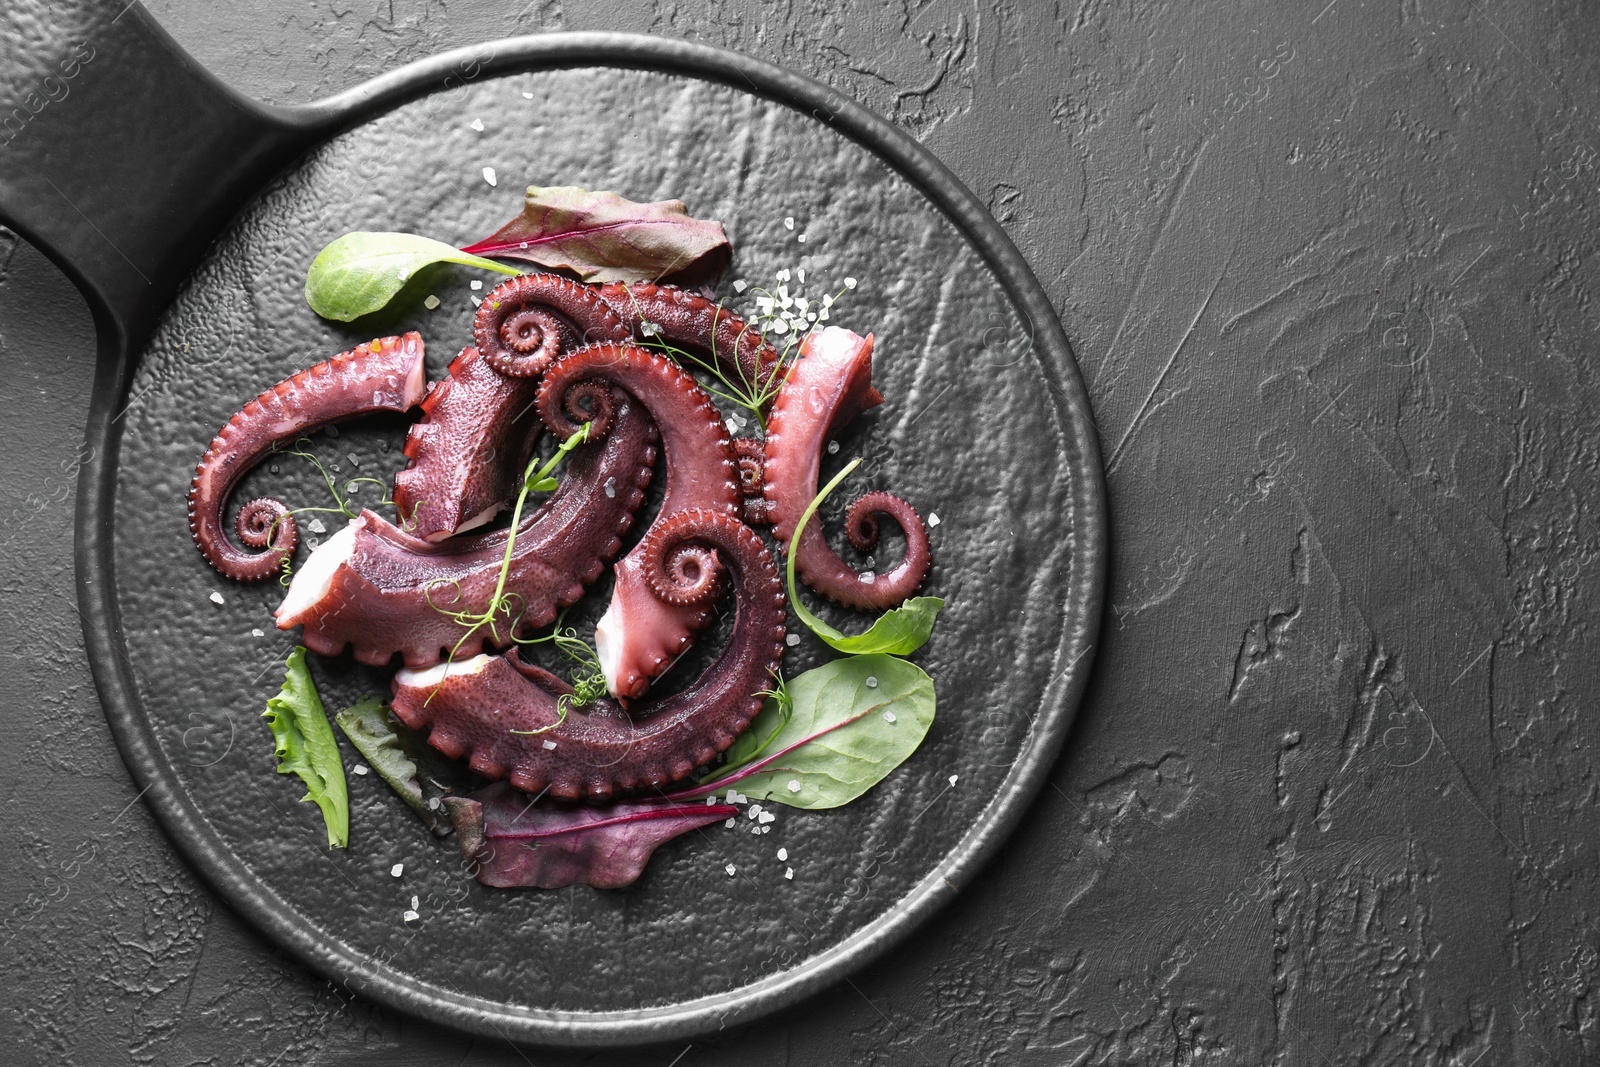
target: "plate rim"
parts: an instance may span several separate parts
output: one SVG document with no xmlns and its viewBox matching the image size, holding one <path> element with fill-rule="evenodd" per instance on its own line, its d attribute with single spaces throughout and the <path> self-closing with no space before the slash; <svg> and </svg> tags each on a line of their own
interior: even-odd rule
<svg viewBox="0 0 1600 1067">
<path fill-rule="evenodd" d="M 1062 462 L 1070 469 L 1071 530 L 1077 544 L 1061 606 L 1067 620 L 1029 736 L 999 789 L 955 845 L 896 905 L 828 948 L 790 967 L 733 990 L 649 1008 L 593 1012 L 521 1008 L 446 989 L 356 951 L 340 939 L 320 937 L 252 873 L 210 827 L 164 756 L 136 694 L 114 589 L 112 522 L 121 438 L 121 405 L 137 362 L 114 331 L 104 329 L 86 435 L 89 457 L 82 470 L 76 521 L 76 575 L 85 639 L 100 701 L 125 764 L 169 840 L 218 896 L 272 944 L 323 977 L 377 1003 L 473 1034 L 550 1046 L 624 1046 L 694 1037 L 786 1008 L 840 981 L 898 946 L 963 888 L 1012 833 L 1042 788 L 1067 738 L 1088 682 L 1103 612 L 1107 562 L 1107 510 L 1099 443 L 1085 388 L 1071 346 L 1043 287 L 1000 225 L 957 176 L 908 133 L 823 83 L 739 52 L 685 40 L 633 34 L 584 32 L 506 38 L 455 49 L 406 65 L 315 104 L 272 110 L 287 121 L 322 130 L 317 143 L 456 80 L 469 81 L 515 73 L 596 66 L 653 71 L 720 83 L 771 101 L 829 126 L 880 158 L 946 216 L 986 263 L 1027 323 L 1056 405 L 1065 416 Z"/>
</svg>

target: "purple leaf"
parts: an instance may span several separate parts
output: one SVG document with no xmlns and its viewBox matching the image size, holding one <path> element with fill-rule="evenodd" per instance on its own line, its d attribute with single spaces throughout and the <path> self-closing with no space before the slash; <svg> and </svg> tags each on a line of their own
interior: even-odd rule
<svg viewBox="0 0 1600 1067">
<path fill-rule="evenodd" d="M 544 268 L 571 270 L 585 281 L 602 282 L 668 281 L 687 286 L 714 284 L 730 261 L 731 249 L 721 223 L 691 219 L 682 201 L 670 200 L 645 204 L 636 203 L 611 192 L 593 192 L 577 187 L 528 187 L 523 211 L 491 236 L 461 250 L 465 253 L 528 262 Z"/>
<path fill-rule="evenodd" d="M 477 879 L 487 886 L 553 889 L 579 883 L 605 889 L 622 887 L 637 880 L 657 847 L 670 839 L 739 813 L 733 805 L 682 804 L 658 801 L 630 801 L 603 807 L 561 807 L 537 804 L 502 782 L 461 798 L 447 798 L 444 802 L 456 827 L 464 857 L 474 865 Z"/>
</svg>

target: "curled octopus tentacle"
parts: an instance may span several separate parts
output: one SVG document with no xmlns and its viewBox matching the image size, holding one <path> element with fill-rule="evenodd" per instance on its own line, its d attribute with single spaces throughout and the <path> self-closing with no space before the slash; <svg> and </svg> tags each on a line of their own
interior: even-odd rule
<svg viewBox="0 0 1600 1067">
<path fill-rule="evenodd" d="M 559 610 L 577 601 L 620 550 L 652 476 L 657 440 L 656 426 L 641 406 L 605 391 L 593 395 L 607 432 L 592 427 L 589 441 L 571 452 L 551 497 L 519 524 L 507 562 L 508 529 L 470 534 L 435 544 L 409 534 L 367 510 L 323 544 L 301 565 L 275 615 L 280 630 L 304 625 L 302 643 L 320 654 L 337 655 L 349 645 L 357 662 L 384 666 L 397 652 L 409 668 L 423 668 L 509 644 L 517 634 L 549 625 Z M 470 634 L 457 615 L 481 616 L 488 607 L 504 565 L 507 613 Z"/>
<path fill-rule="evenodd" d="M 703 561 L 714 556 L 731 578 L 735 600 L 733 634 L 717 660 L 681 693 L 642 700 L 628 709 L 610 698 L 563 712 L 560 699 L 573 691 L 561 678 L 512 656 L 486 657 L 424 671 L 401 670 L 393 682 L 392 708 L 411 728 L 428 730 L 431 745 L 453 758 L 466 758 L 474 771 L 531 793 L 595 801 L 678 782 L 728 748 L 759 711 L 782 655 L 785 614 L 783 587 L 772 557 L 758 536 L 732 516 L 716 511 L 678 512 L 659 523 L 646 540 L 655 581 L 666 583 L 684 595 L 710 597 L 719 581 Z M 697 561 L 695 573 L 669 573 L 691 548 Z"/>
<path fill-rule="evenodd" d="M 777 351 L 747 321 L 727 308 L 696 293 L 673 285 L 613 282 L 599 287 L 600 296 L 617 311 L 637 339 L 657 339 L 688 349 L 705 358 L 714 358 L 728 379 L 750 386 L 766 386 L 779 371 Z"/>
<path fill-rule="evenodd" d="M 381 410 L 406 411 L 422 400 L 426 387 L 423 341 L 414 331 L 401 336 L 379 338 L 299 372 L 253 398 L 222 427 L 199 462 L 187 496 L 190 528 L 202 555 L 223 575 L 241 581 L 258 581 L 276 574 L 295 547 L 298 531 L 286 505 L 269 497 L 253 500 L 242 509 L 235 525 L 241 541 L 258 552 L 245 551 L 232 543 L 225 533 L 224 515 L 230 494 L 242 477 L 281 444 L 335 421 Z"/>
<path fill-rule="evenodd" d="M 475 346 L 464 350 L 424 401 L 422 419 L 410 429 L 404 451 L 411 464 L 395 476 L 394 500 L 409 529 L 432 542 L 485 524 L 507 505 L 531 453 L 537 424 L 530 411 L 540 373 L 562 352 L 594 340 L 627 338 L 629 329 L 593 287 L 549 274 L 530 274 L 513 278 L 491 290 L 481 302 L 474 322 Z"/>
<path fill-rule="evenodd" d="M 742 499 L 742 514 L 745 522 L 750 525 L 763 525 L 770 522 L 770 504 L 765 497 L 765 447 L 763 442 L 754 438 L 741 437 L 732 439 L 733 453 L 739 488 Z"/>
<path fill-rule="evenodd" d="M 588 382 L 605 381 L 625 390 L 649 411 L 660 430 L 666 470 L 661 517 L 692 509 L 703 509 L 737 518 L 741 508 L 728 434 L 711 399 L 685 370 L 661 355 L 626 344 L 600 344 L 580 349 L 561 358 L 547 370 L 538 392 L 537 411 L 547 427 L 558 436 L 570 433 L 584 416 L 580 401 Z M 618 698 L 636 698 L 692 644 L 692 636 L 708 622 L 712 612 L 702 604 L 665 604 L 650 591 L 642 561 L 648 538 L 614 565 L 615 584 L 612 601 L 596 631 L 596 646 L 609 691 Z"/>
<path fill-rule="evenodd" d="M 871 382 L 872 336 L 863 338 L 843 329 L 831 327 L 805 337 L 800 356 L 774 403 L 768 423 L 765 451 L 766 496 L 774 536 L 783 544 L 791 539 L 800 516 L 818 491 L 822 452 L 829 438 L 861 412 L 883 401 Z M 808 523 L 796 549 L 795 567 L 807 585 L 843 606 L 879 611 L 897 605 L 921 586 L 932 563 L 926 528 L 913 507 L 889 493 L 871 493 L 856 501 L 847 515 L 846 534 L 857 549 L 869 552 L 878 542 L 880 516 L 887 516 L 900 525 L 906 540 L 906 553 L 893 568 L 876 576 L 857 572 L 828 545 L 818 522 Z"/>
</svg>

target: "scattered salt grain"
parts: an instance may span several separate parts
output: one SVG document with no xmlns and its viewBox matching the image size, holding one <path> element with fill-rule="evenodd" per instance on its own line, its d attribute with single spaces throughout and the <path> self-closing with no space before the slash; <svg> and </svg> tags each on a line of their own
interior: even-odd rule
<svg viewBox="0 0 1600 1067">
<path fill-rule="evenodd" d="M 861 573 L 859 577 L 860 581 L 865 584 L 874 584 L 876 576 L 874 571 L 869 570 Z"/>
<path fill-rule="evenodd" d="M 783 223 L 784 227 L 789 230 L 793 230 L 796 222 L 792 216 L 784 218 Z"/>
<path fill-rule="evenodd" d="M 220 592 L 213 591 L 208 598 L 217 605 L 222 605 L 225 603 L 224 598 Z"/>
<path fill-rule="evenodd" d="M 793 868 L 786 868 L 784 877 L 788 880 L 792 880 L 794 875 Z"/>
<path fill-rule="evenodd" d="M 525 99 L 533 99 L 533 93 L 524 91 L 521 95 Z"/>
<path fill-rule="evenodd" d="M 366 776 L 369 772 L 369 768 L 363 764 L 357 764 L 352 769 L 354 774 L 358 776 Z"/>
<path fill-rule="evenodd" d="M 885 710 L 882 717 L 886 722 L 893 723 L 897 721 L 897 717 L 892 710 Z"/>
<path fill-rule="evenodd" d="M 806 277 L 806 273 L 804 268 L 799 268 L 796 272 L 796 279 L 802 284 L 804 284 Z"/>
<path fill-rule="evenodd" d="M 788 852 L 786 848 L 780 848 L 777 853 L 777 859 L 780 861 L 786 861 L 788 858 Z"/>
<path fill-rule="evenodd" d="M 761 807 L 758 803 L 754 805 L 751 805 L 746 814 L 749 819 L 756 819 L 761 812 Z"/>
<path fill-rule="evenodd" d="M 391 867 L 390 872 L 391 876 L 395 878 L 399 878 L 403 875 L 404 867 L 404 863 L 396 863 Z"/>
<path fill-rule="evenodd" d="M 758 822 L 764 825 L 775 821 L 776 816 L 769 812 L 763 811 L 758 815 Z"/>
<path fill-rule="evenodd" d="M 441 300 L 435 295 L 431 294 L 424 299 L 424 306 L 429 310 L 433 310 L 440 306 Z"/>
<path fill-rule="evenodd" d="M 800 642 L 800 637 L 796 634 L 788 634 L 785 639 L 786 644 L 790 647 L 796 647 Z"/>
<path fill-rule="evenodd" d="M 742 280 L 733 282 L 733 287 L 735 292 L 743 293 L 747 287 L 747 283 Z"/>
<path fill-rule="evenodd" d="M 493 187 L 497 185 L 497 180 L 494 168 L 490 167 L 484 167 L 482 171 L 482 175 L 487 184 Z"/>
<path fill-rule="evenodd" d="M 804 244 L 807 240 L 807 234 L 803 233 L 797 234 L 797 241 Z"/>
<path fill-rule="evenodd" d="M 408 910 L 403 913 L 403 920 L 408 923 L 418 920 L 420 917 L 419 913 L 414 910 Z"/>
<path fill-rule="evenodd" d="M 725 827 L 730 828 L 734 826 L 736 821 L 736 817 L 729 817 L 724 824 Z"/>
<path fill-rule="evenodd" d="M 554 750 L 558 747 L 556 742 L 548 739 L 543 742 L 543 748 L 546 750 Z"/>
<path fill-rule="evenodd" d="M 951 775 L 948 780 L 952 787 L 957 783 L 959 776 L 957 775 Z"/>
<path fill-rule="evenodd" d="M 731 417 L 726 420 L 724 424 L 730 435 L 736 435 L 741 427 Z"/>
<path fill-rule="evenodd" d="M 734 864 L 728 863 L 725 868 L 728 876 L 733 877 L 736 873 L 737 869 Z"/>
<path fill-rule="evenodd" d="M 429 799 L 428 806 L 431 810 L 438 810 L 441 805 L 439 798 L 435 797 Z"/>
<path fill-rule="evenodd" d="M 709 806 L 713 806 L 718 802 L 714 794 L 706 797 L 706 804 Z"/>
<path fill-rule="evenodd" d="M 935 512 L 930 514 L 928 521 L 928 527 L 936 527 L 940 524 L 941 520 L 938 514 Z"/>
<path fill-rule="evenodd" d="M 474 280 L 469 283 L 470 290 L 477 291 L 481 290 L 483 284 L 481 280 Z"/>
<path fill-rule="evenodd" d="M 313 518 L 308 525 L 309 531 L 320 534 L 326 532 L 326 527 L 320 518 Z"/>
<path fill-rule="evenodd" d="M 615 498 L 616 494 L 615 481 L 615 477 L 608 477 L 603 487 L 605 495 L 608 499 Z"/>
<path fill-rule="evenodd" d="M 264 636 L 264 631 L 258 628 L 253 628 L 251 632 L 251 636 L 259 638 Z"/>
<path fill-rule="evenodd" d="M 801 784 L 799 780 L 791 780 L 786 784 L 789 791 L 793 793 L 799 793 L 801 790 Z"/>
<path fill-rule="evenodd" d="M 472 304 L 475 308 L 479 306 L 482 302 L 482 298 L 474 296 L 469 298 Z"/>
<path fill-rule="evenodd" d="M 876 688 L 878 684 L 878 679 L 874 676 L 868 676 L 865 680 L 865 685 L 869 688 Z"/>
<path fill-rule="evenodd" d="M 410 902 L 411 907 L 414 911 L 420 907 L 420 901 L 418 895 L 412 895 Z"/>
<path fill-rule="evenodd" d="M 857 279 L 853 277 L 846 277 L 845 283 L 846 288 L 853 289 L 857 287 Z"/>
<path fill-rule="evenodd" d="M 753 835 L 758 835 L 762 832 L 763 828 L 758 825 L 752 825 L 749 832 Z"/>
<path fill-rule="evenodd" d="M 775 279 L 780 282 L 787 282 L 791 276 L 790 270 L 786 268 L 778 271 L 775 275 Z"/>
<path fill-rule="evenodd" d="M 769 825 L 762 825 L 757 827 L 757 832 L 761 834 L 769 833 L 772 827 Z"/>
<path fill-rule="evenodd" d="M 836 454 L 839 450 L 840 446 L 837 440 L 828 441 L 827 450 L 828 454 Z"/>
<path fill-rule="evenodd" d="M 479 132 L 483 132 L 485 128 L 481 119 L 475 118 L 470 125 L 472 129 Z"/>
</svg>

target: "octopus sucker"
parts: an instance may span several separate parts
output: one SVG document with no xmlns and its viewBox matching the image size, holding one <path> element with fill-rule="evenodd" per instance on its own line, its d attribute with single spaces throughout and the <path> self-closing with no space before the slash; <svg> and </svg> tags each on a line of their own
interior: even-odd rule
<svg viewBox="0 0 1600 1067">
<path fill-rule="evenodd" d="M 619 387 L 648 411 L 660 429 L 666 472 L 661 517 L 699 508 L 738 518 L 741 510 L 731 443 L 718 413 L 707 394 L 683 368 L 661 355 L 627 344 L 591 345 L 564 356 L 548 369 L 538 391 L 537 411 L 547 427 L 558 436 L 572 432 L 579 416 L 570 398 L 599 381 Z M 642 696 L 651 679 L 664 672 L 712 617 L 706 607 L 664 603 L 649 591 L 641 564 L 643 542 L 614 565 L 615 591 L 595 640 L 610 693 L 619 699 Z"/>
<path fill-rule="evenodd" d="M 817 492 L 823 451 L 829 439 L 860 413 L 883 402 L 871 380 L 873 336 L 862 337 L 834 326 L 808 335 L 801 343 L 801 355 L 774 402 L 768 422 L 764 460 L 765 498 L 774 536 L 782 543 L 790 541 L 800 516 Z M 842 606 L 865 610 L 884 610 L 898 604 L 919 589 L 931 566 L 931 555 L 926 529 L 915 509 L 900 497 L 881 492 L 865 495 L 852 506 L 846 520 L 847 535 L 858 550 L 869 551 L 877 544 L 880 518 L 887 515 L 901 527 L 907 544 L 901 560 L 890 569 L 877 575 L 858 572 L 837 555 L 822 534 L 820 521 L 808 523 L 796 549 L 795 568 L 808 586 Z"/>
<path fill-rule="evenodd" d="M 277 574 L 297 543 L 297 528 L 287 506 L 269 497 L 251 501 L 240 513 L 237 530 L 243 543 L 263 551 L 249 552 L 230 542 L 223 519 L 228 500 L 238 481 L 278 446 L 335 421 L 379 411 L 407 411 L 422 401 L 427 388 L 422 337 L 413 331 L 403 335 L 378 338 L 292 375 L 245 404 L 217 434 L 198 464 L 188 495 L 188 518 L 196 544 L 209 563 L 225 576 L 242 581 L 258 581 Z"/>
<path fill-rule="evenodd" d="M 317 549 L 300 567 L 274 617 L 280 630 L 304 626 L 303 643 L 317 652 L 336 655 L 349 646 L 358 662 L 383 666 L 398 653 L 409 668 L 427 668 L 450 656 L 460 659 L 509 644 L 515 634 L 549 625 L 560 609 L 574 603 L 622 547 L 620 535 L 628 530 L 644 498 L 656 460 L 658 432 L 648 413 L 637 404 L 616 403 L 609 433 L 577 447 L 568 457 L 557 488 L 535 512 L 521 519 L 506 562 L 508 529 L 467 534 L 436 543 L 417 537 L 368 510 Z M 470 633 L 457 617 L 485 612 L 504 566 L 508 615 Z"/>
<path fill-rule="evenodd" d="M 429 742 L 447 754 L 467 755 L 474 770 L 527 792 L 574 800 L 603 801 L 620 794 L 669 785 L 705 765 L 732 744 L 759 711 L 784 647 L 785 603 L 781 580 L 770 553 L 756 534 L 728 513 L 700 509 L 674 513 L 657 523 L 646 538 L 645 564 L 656 570 L 652 582 L 672 585 L 690 597 L 712 598 L 725 579 L 734 589 L 733 634 L 715 662 L 679 694 L 647 697 L 626 708 L 610 698 L 562 712 L 561 700 L 572 688 L 547 670 L 521 662 L 514 654 L 478 657 L 445 669 L 399 671 L 393 681 L 392 708 L 412 728 L 429 731 Z M 713 579 L 672 566 L 688 552 L 700 561 L 716 558 Z"/>
</svg>

